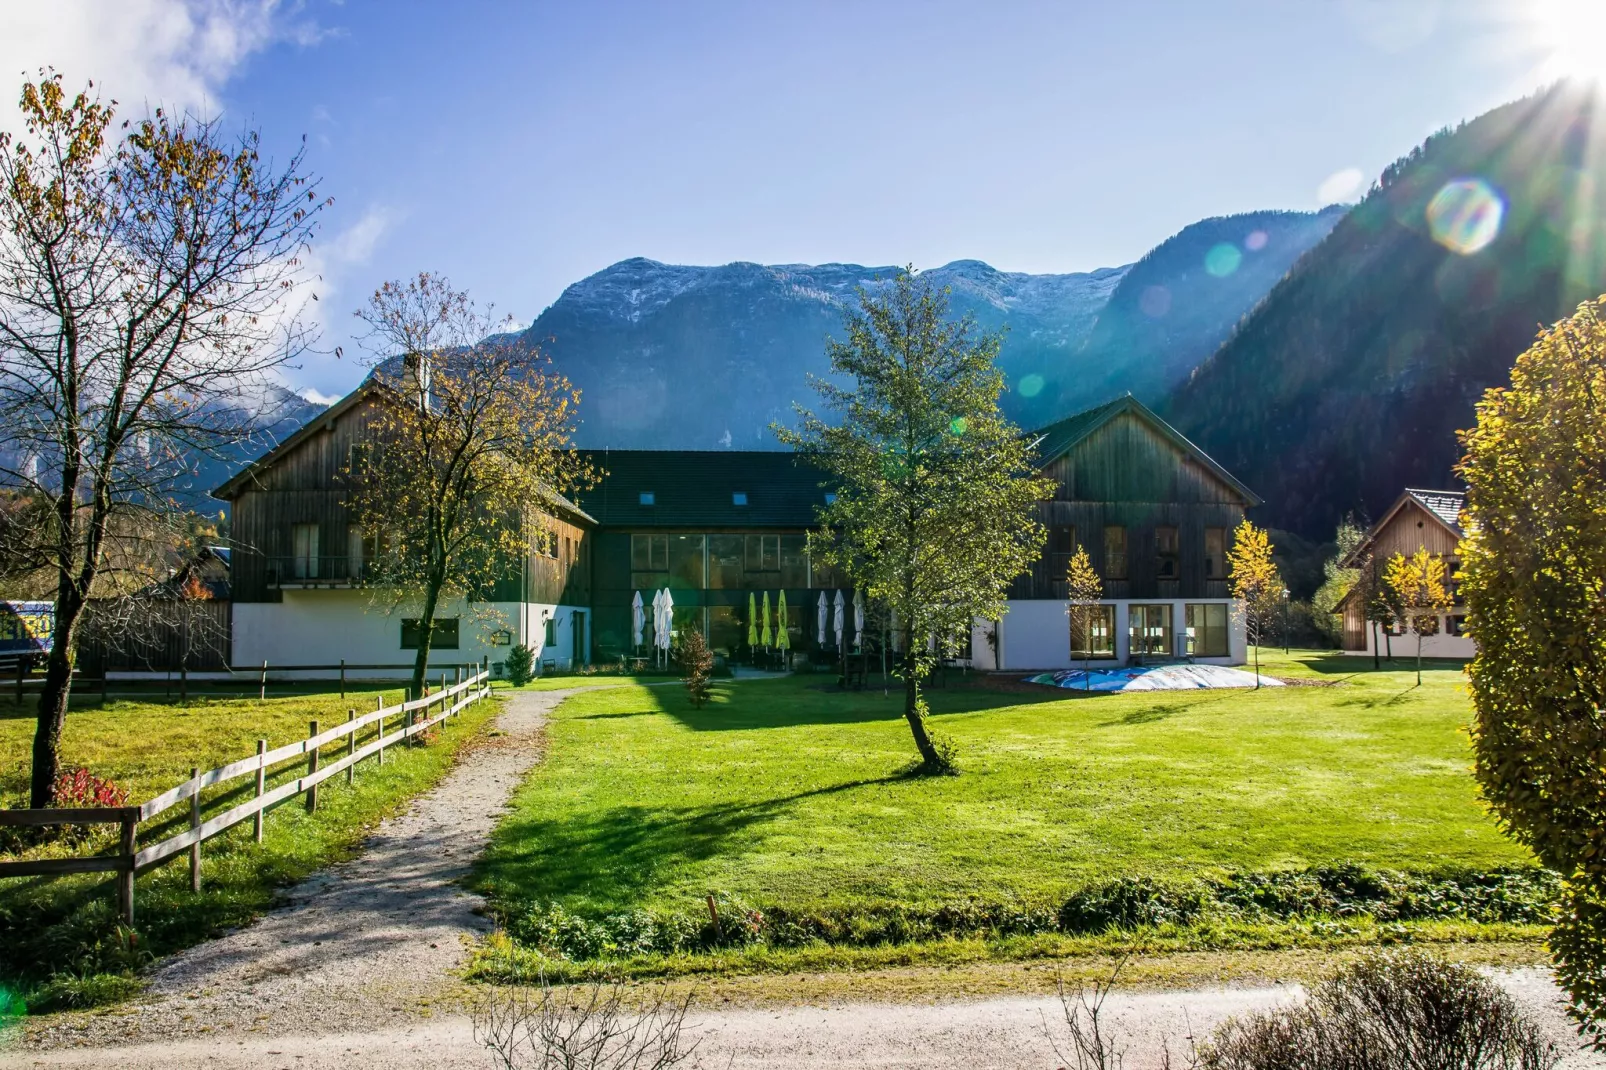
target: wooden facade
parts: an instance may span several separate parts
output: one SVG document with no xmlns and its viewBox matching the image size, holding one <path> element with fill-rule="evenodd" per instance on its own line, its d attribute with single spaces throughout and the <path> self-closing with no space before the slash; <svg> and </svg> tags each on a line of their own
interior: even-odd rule
<svg viewBox="0 0 1606 1070">
<path fill-rule="evenodd" d="M 1412 556 L 1421 548 L 1445 561 L 1453 595 L 1453 579 L 1460 565 L 1459 547 L 1462 536 L 1459 514 L 1464 502 L 1464 492 L 1412 489 L 1408 488 L 1366 535 L 1343 563 L 1344 567 L 1356 567 L 1369 557 L 1380 569 L 1396 555 Z M 1360 651 L 1367 649 L 1368 627 L 1364 608 L 1359 599 L 1346 596 L 1337 607 L 1342 621 L 1342 649 Z M 1451 617 L 1465 613 L 1459 598 L 1454 598 Z"/>
<path fill-rule="evenodd" d="M 375 406 L 392 403 L 382 388 L 364 386 L 335 405 L 213 493 L 232 504 L 233 588 L 236 603 L 277 602 L 286 588 L 311 589 L 361 586 L 364 579 L 362 536 L 346 507 L 342 476 L 349 464 L 354 446 L 368 444 Z M 593 526 L 580 510 L 555 503 L 535 503 L 536 524 L 549 534 L 532 547 L 522 565 L 513 562 L 484 600 L 583 605 L 589 603 L 589 543 Z"/>
<path fill-rule="evenodd" d="M 1050 531 L 1045 550 L 1030 572 L 1012 584 L 1011 599 L 1066 599 L 1065 571 L 1077 545 L 1084 547 L 1104 583 L 1106 599 L 1227 598 L 1225 550 L 1246 509 L 1259 500 L 1142 406 L 1128 398 L 1110 404 L 1103 420 L 1090 420 L 1055 454 L 1046 458 L 1041 472 L 1056 483 L 1053 498 L 1038 505 L 1038 519 Z M 1118 560 L 1123 542 L 1125 562 Z"/>
</svg>

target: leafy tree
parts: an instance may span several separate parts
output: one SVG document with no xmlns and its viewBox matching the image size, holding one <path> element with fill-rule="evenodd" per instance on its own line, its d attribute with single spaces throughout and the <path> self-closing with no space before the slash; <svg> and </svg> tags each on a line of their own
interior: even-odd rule
<svg viewBox="0 0 1606 1070">
<path fill-rule="evenodd" d="M 357 314 L 372 329 L 366 344 L 385 356 L 401 355 L 374 370 L 379 400 L 366 420 L 369 446 L 343 470 L 347 505 L 366 541 L 364 566 L 379 595 L 397 606 L 418 606 L 418 640 L 411 682 L 414 695 L 422 695 L 437 612 L 445 600 L 482 598 L 536 547 L 555 537 L 542 522 L 555 497 L 592 482 L 592 468 L 570 446 L 578 394 L 538 353 L 510 336 L 494 334 L 495 322 L 441 276 L 424 273 L 410 281 L 383 284 Z"/>
<path fill-rule="evenodd" d="M 1071 656 L 1075 658 L 1079 639 L 1084 653 L 1084 675 L 1085 689 L 1090 689 L 1089 671 L 1092 645 L 1091 624 L 1103 597 L 1103 581 L 1092 565 L 1085 548 L 1079 544 L 1066 569 L 1068 609 L 1071 620 Z"/>
<path fill-rule="evenodd" d="M 54 640 L 38 702 L 29 805 L 50 806 L 81 626 L 89 600 L 106 594 L 110 573 L 157 560 L 187 520 L 176 501 L 203 461 L 221 456 L 257 430 L 261 416 L 239 399 L 265 396 L 274 370 L 307 341 L 295 313 L 302 290 L 297 257 L 307 248 L 323 205 L 298 152 L 278 171 L 261 160 L 256 132 L 226 133 L 219 123 L 157 111 L 112 133 L 113 108 L 86 91 L 69 98 L 58 75 L 46 71 L 21 89 L 22 136 L 0 133 L 0 486 L 25 505 L 8 517 L 6 567 L 32 568 L 45 577 L 55 605 Z"/>
<path fill-rule="evenodd" d="M 1417 684 L 1421 684 L 1421 654 L 1423 637 L 1438 634 L 1440 614 L 1452 607 L 1446 584 L 1446 567 L 1443 559 L 1429 553 L 1425 547 L 1420 547 L 1410 558 L 1398 552 L 1389 560 L 1384 573 L 1384 584 L 1392 593 L 1393 604 L 1398 605 L 1417 640 L 1416 674 Z"/>
<path fill-rule="evenodd" d="M 1270 630 L 1275 627 L 1285 588 L 1273 558 L 1273 547 L 1265 531 L 1245 519 L 1235 531 L 1233 545 L 1228 554 L 1229 580 L 1233 596 L 1239 601 L 1248 637 L 1254 648 L 1254 664 L 1257 690 L 1261 686 L 1258 655 L 1259 647 Z"/>
<path fill-rule="evenodd" d="M 843 570 L 871 601 L 883 605 L 894 621 L 905 693 L 904 713 L 926 772 L 949 772 L 951 763 L 928 731 L 920 684 L 941 652 L 956 652 L 977 619 L 996 620 L 1003 615 L 1007 583 L 1027 570 L 1041 549 L 1046 534 L 1034 518 L 1034 505 L 1051 493 L 1051 483 L 1035 476 L 1025 439 L 997 408 L 1004 381 L 995 364 L 1000 338 L 978 332 L 971 318 L 949 320 L 947 295 L 910 270 L 859 294 L 859 306 L 845 315 L 846 340 L 827 344 L 832 370 L 844 382 L 814 380 L 825 407 L 840 419 L 831 424 L 799 406 L 800 429 L 776 428 L 777 435 L 832 475 L 835 499 L 819 511 L 821 530 L 810 534 L 810 551 Z"/>
<path fill-rule="evenodd" d="M 516 687 L 521 687 L 532 681 L 534 674 L 534 652 L 528 645 L 521 643 L 511 647 L 505 662 L 505 672 L 510 683 Z"/>
<path fill-rule="evenodd" d="M 684 682 L 691 705 L 695 708 L 701 708 L 709 699 L 714 658 L 699 627 L 692 627 L 685 630 L 681 638 L 679 653 Z"/>
<path fill-rule="evenodd" d="M 1336 646 L 1342 645 L 1343 627 L 1337 608 L 1355 585 L 1359 577 L 1359 569 L 1355 567 L 1344 567 L 1342 563 L 1354 552 L 1364 538 L 1365 532 L 1352 516 L 1347 516 L 1339 525 L 1335 533 L 1333 554 L 1323 562 L 1324 580 L 1310 601 L 1315 623 L 1319 631 Z"/>
<path fill-rule="evenodd" d="M 1458 471 L 1468 488 L 1460 583 L 1477 652 L 1468 671 L 1476 713 L 1472 734 L 1478 779 L 1503 827 L 1564 878 L 1559 919 L 1549 938 L 1560 982 L 1570 995 L 1572 1010 L 1599 1045 L 1606 1013 L 1606 726 L 1606 639 L 1603 579 L 1606 575 L 1606 398 L 1606 302 L 1605 298 L 1581 305 L 1575 315 L 1543 332 L 1512 368 L 1509 389 L 1491 389 L 1479 404 L 1477 424 L 1462 436 L 1467 451 Z"/>
</svg>

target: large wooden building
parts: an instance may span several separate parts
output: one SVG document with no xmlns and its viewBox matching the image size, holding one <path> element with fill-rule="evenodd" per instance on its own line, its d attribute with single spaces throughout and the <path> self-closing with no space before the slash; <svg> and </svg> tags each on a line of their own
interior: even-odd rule
<svg viewBox="0 0 1606 1070">
<path fill-rule="evenodd" d="M 445 615 L 457 623 L 437 661 L 502 660 L 508 643 L 528 643 L 542 662 L 559 667 L 615 659 L 636 649 L 631 603 L 666 587 L 673 596 L 675 627 L 701 629 L 715 652 L 737 657 L 746 643 L 749 601 L 786 595 L 788 639 L 796 656 L 826 658 L 815 623 L 820 596 L 853 598 L 842 577 L 807 554 L 806 536 L 832 492 L 826 475 L 784 451 L 598 451 L 589 455 L 604 478 L 575 502 L 542 502 L 555 534 L 553 556 L 534 551 L 483 603 L 453 605 Z M 1106 598 L 1075 660 L 1192 659 L 1226 664 L 1245 660 L 1245 637 L 1227 590 L 1225 555 L 1234 529 L 1257 499 L 1250 490 L 1130 395 L 1035 432 L 1035 450 L 1056 491 L 1037 510 L 1050 535 L 1041 559 L 1013 585 L 1003 622 L 979 624 L 970 642 L 975 666 L 1003 670 L 1060 668 L 1073 663 L 1065 599 L 1065 567 L 1077 544 L 1085 546 L 1105 582 Z M 365 585 L 363 539 L 344 510 L 338 475 L 364 434 L 365 414 L 384 399 L 365 386 L 328 410 L 215 492 L 234 506 L 234 665 L 406 661 L 408 619 L 385 612 Z"/>
</svg>

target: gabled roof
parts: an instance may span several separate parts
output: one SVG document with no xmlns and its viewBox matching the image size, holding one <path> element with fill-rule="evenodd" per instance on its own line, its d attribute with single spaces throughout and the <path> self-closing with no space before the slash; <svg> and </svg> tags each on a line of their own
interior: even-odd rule
<svg viewBox="0 0 1606 1070">
<path fill-rule="evenodd" d="M 604 475 L 597 486 L 577 496 L 581 505 L 603 525 L 631 528 L 769 528 L 804 529 L 817 525 L 816 508 L 827 504 L 822 483 L 829 482 L 828 474 L 788 451 L 589 450 L 584 453 Z M 642 504 L 642 494 L 651 494 L 652 505 Z M 746 504 L 736 504 L 737 494 L 744 495 Z"/>
<path fill-rule="evenodd" d="M 317 431 L 325 428 L 368 396 L 385 390 L 369 379 L 353 391 L 305 423 L 299 428 L 211 492 L 211 496 L 219 500 L 232 501 L 247 489 L 258 473 L 267 469 L 298 446 Z"/>
<path fill-rule="evenodd" d="M 1415 503 L 1458 541 L 1464 534 L 1458 517 L 1465 504 L 1465 492 L 1452 490 L 1430 490 L 1406 488 L 1381 519 L 1370 527 L 1365 536 L 1341 563 L 1341 567 L 1353 567 L 1372 546 L 1378 533 L 1385 529 L 1407 503 Z"/>
<path fill-rule="evenodd" d="M 1042 464 L 1063 455 L 1121 414 L 1130 414 L 1145 422 L 1180 450 L 1241 495 L 1247 506 L 1260 505 L 1262 499 L 1190 440 L 1130 394 L 1076 414 L 1040 429 L 1028 435 Z"/>
</svg>

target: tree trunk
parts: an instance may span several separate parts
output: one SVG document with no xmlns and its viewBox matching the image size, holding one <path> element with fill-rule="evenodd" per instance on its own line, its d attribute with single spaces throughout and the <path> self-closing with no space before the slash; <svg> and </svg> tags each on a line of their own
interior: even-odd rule
<svg viewBox="0 0 1606 1070">
<path fill-rule="evenodd" d="M 1374 672 L 1380 668 L 1380 646 L 1377 621 L 1369 622 L 1372 629 L 1372 641 L 1374 664 Z"/>
<path fill-rule="evenodd" d="M 427 680 L 428 662 L 432 644 L 434 614 L 438 606 L 439 594 L 443 584 L 432 580 L 426 586 L 425 595 L 418 624 L 418 640 L 411 682 L 411 699 L 422 699 Z"/>
<path fill-rule="evenodd" d="M 1261 683 L 1258 654 L 1261 636 L 1257 627 L 1255 635 L 1254 654 L 1255 689 L 1258 690 L 1261 688 Z"/>
<path fill-rule="evenodd" d="M 1417 634 L 1416 667 L 1416 685 L 1420 687 L 1421 681 L 1422 635 L 1419 631 Z"/>
<path fill-rule="evenodd" d="M 905 629 L 904 643 L 905 716 L 923 763 L 929 770 L 940 767 L 940 760 L 925 727 L 919 706 L 920 699 L 917 660 L 911 633 Z"/>
<path fill-rule="evenodd" d="M 36 731 L 33 746 L 29 804 L 31 808 L 48 808 L 54 804 L 54 787 L 59 771 L 59 745 L 68 709 L 74 659 L 73 649 L 77 625 L 84 605 L 69 583 L 63 583 L 58 590 L 51 652 L 45 658 L 45 675 L 38 702 Z"/>
</svg>

